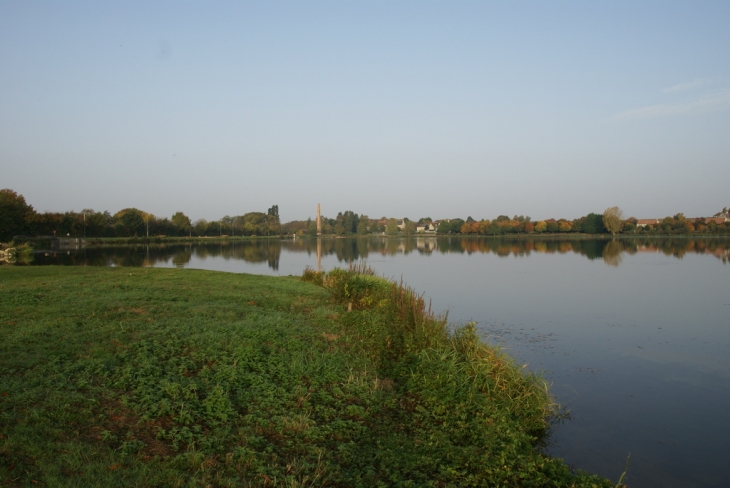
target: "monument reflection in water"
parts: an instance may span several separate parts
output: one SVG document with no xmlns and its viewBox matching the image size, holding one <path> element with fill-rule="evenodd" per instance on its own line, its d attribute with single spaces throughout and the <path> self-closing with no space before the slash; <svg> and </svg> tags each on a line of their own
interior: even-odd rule
<svg viewBox="0 0 730 488">
<path fill-rule="evenodd" d="M 435 237 L 260 240 L 226 240 L 204 244 L 107 248 L 36 254 L 34 264 L 185 267 L 276 275 L 300 275 L 306 266 L 327 269 L 366 259 L 379 275 L 402 280 L 431 299 L 435 310 L 448 310 L 451 323 L 475 321 L 487 340 L 500 344 L 531 370 L 544 373 L 558 402 L 571 412 L 570 418 L 551 430 L 547 450 L 575 466 L 616 480 L 624 467 L 626 456 L 631 452 L 628 486 L 725 487 L 730 476 L 730 465 L 726 462 L 730 433 L 730 418 L 726 411 L 730 401 L 730 240 L 723 238 L 550 239 L 546 238 L 449 238 Z"/>
</svg>

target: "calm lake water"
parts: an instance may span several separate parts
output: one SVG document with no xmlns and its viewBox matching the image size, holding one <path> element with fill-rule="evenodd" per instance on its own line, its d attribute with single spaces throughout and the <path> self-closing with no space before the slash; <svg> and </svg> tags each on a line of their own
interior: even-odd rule
<svg viewBox="0 0 730 488">
<path fill-rule="evenodd" d="M 547 450 L 577 468 L 607 476 L 615 482 L 623 470 L 628 453 L 632 453 L 627 483 L 634 487 L 724 487 L 730 485 L 730 414 L 730 239 L 669 239 L 585 240 L 445 238 L 425 237 L 405 239 L 375 237 L 356 239 L 224 241 L 204 245 L 152 246 L 75 250 L 36 255 L 34 264 L 182 267 L 273 275 L 300 275 L 306 266 L 327 269 L 364 259 L 381 275 L 402 280 L 431 299 L 435 311 L 448 311 L 451 323 L 476 322 L 487 340 L 501 345 L 533 371 L 545 373 L 557 401 L 571 411 L 570 418 L 551 429 Z"/>
</svg>

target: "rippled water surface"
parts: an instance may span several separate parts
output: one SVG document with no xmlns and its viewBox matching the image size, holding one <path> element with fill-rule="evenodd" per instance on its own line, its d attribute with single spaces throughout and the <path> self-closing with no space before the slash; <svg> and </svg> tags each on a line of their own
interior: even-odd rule
<svg viewBox="0 0 730 488">
<path fill-rule="evenodd" d="M 629 486 L 706 487 L 728 486 L 730 441 L 730 267 L 730 241 L 726 239 L 670 239 L 584 240 L 444 238 L 426 237 L 403 239 L 376 237 L 357 239 L 223 241 L 204 245 L 151 246 L 53 251 L 36 254 L 34 264 L 181 267 L 275 275 L 300 275 L 306 266 L 327 269 L 364 258 L 381 275 L 402 280 L 431 299 L 435 310 L 448 310 L 450 322 L 476 321 L 487 340 L 500 343 L 531 370 L 544 372 L 558 401 L 571 411 L 570 418 L 553 429 L 547 450 L 577 467 L 618 480 L 630 451 Z"/>
</svg>

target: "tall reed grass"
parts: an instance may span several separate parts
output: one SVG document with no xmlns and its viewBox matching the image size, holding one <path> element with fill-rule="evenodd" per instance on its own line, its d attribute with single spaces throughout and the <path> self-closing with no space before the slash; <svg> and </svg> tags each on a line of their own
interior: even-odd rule
<svg viewBox="0 0 730 488">
<path fill-rule="evenodd" d="M 468 381 L 474 391 L 485 395 L 522 422 L 530 432 L 537 435 L 548 426 L 551 418 L 560 413 L 559 407 L 550 396 L 547 384 L 543 378 L 517 365 L 513 359 L 498 348 L 482 341 L 473 323 L 454 328 L 449 326 L 446 313 L 436 314 L 424 296 L 400 281 L 390 281 L 376 276 L 374 270 L 363 263 L 357 263 L 345 270 L 337 268 L 325 273 L 306 269 L 302 280 L 318 284 L 331 292 L 334 299 L 352 310 L 368 311 L 368 322 L 384 341 L 385 350 L 380 359 L 382 367 L 387 370 L 396 367 L 396 363 L 407 356 L 421 355 L 450 363 L 454 381 Z"/>
</svg>

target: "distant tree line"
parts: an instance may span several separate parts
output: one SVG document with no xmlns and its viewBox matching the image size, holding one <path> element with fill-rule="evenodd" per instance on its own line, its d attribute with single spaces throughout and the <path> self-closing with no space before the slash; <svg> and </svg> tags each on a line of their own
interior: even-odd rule
<svg viewBox="0 0 730 488">
<path fill-rule="evenodd" d="M 350 210 L 338 213 L 336 219 L 322 217 L 322 235 L 364 235 L 368 234 L 409 235 L 425 232 L 426 227 L 439 235 L 477 235 L 492 236 L 558 234 L 569 234 L 616 235 L 620 234 L 637 235 L 668 235 L 697 234 L 730 235 L 730 222 L 718 223 L 717 216 L 730 217 L 726 208 L 713 219 L 706 218 L 688 219 L 681 214 L 666 218 L 655 224 L 645 225 L 632 216 L 624 220 L 620 207 L 610 207 L 601 214 L 593 212 L 574 220 L 562 219 L 550 219 L 534 221 L 528 216 L 516 215 L 511 218 L 503 214 L 492 220 L 486 219 L 476 220 L 469 216 L 466 220 L 457 218 L 434 221 L 429 217 L 422 218 L 416 221 L 383 217 L 379 219 L 371 219 L 364 215 L 359 216 Z M 293 221 L 282 225 L 282 233 L 317 236 L 316 222 L 309 218 L 307 221 Z"/>
<path fill-rule="evenodd" d="M 443 234 L 501 235 L 532 234 L 565 234 L 572 233 L 605 234 L 607 231 L 602 214 L 591 213 L 576 220 L 558 219 L 550 219 L 533 222 L 529 216 L 515 216 L 511 218 L 505 215 L 501 215 L 492 220 L 484 219 L 478 221 L 468 216 L 466 221 L 459 219 L 454 219 L 450 221 L 442 221 L 436 233 Z"/>
<path fill-rule="evenodd" d="M 86 209 L 79 211 L 37 213 L 26 201 L 24 197 L 9 189 L 2 189 L 0 193 L 0 241 L 8 241 L 19 235 L 28 236 L 66 236 L 94 238 L 99 237 L 192 236 L 256 236 L 279 235 L 281 231 L 278 205 L 274 205 L 265 212 L 251 212 L 237 216 L 226 216 L 216 221 L 199 220 L 193 223 L 183 212 L 177 212 L 170 217 L 159 217 L 135 208 L 126 208 L 114 214 Z"/>
<path fill-rule="evenodd" d="M 686 218 L 681 212 L 673 216 L 668 216 L 655 223 L 639 227 L 627 225 L 623 231 L 641 235 L 683 235 L 690 234 L 695 235 L 699 234 L 720 235 L 730 235 L 730 222 L 718 222 L 716 218 Z"/>
<path fill-rule="evenodd" d="M 317 236 L 317 224 L 313 219 L 280 223 L 278 205 L 274 205 L 265 212 L 251 212 L 236 216 L 227 215 L 216 221 L 202 219 L 192 222 L 183 212 L 177 212 L 170 217 L 160 218 L 135 208 L 126 208 L 114 214 L 85 209 L 80 212 L 38 213 L 25 201 L 24 197 L 8 189 L 0 190 L 0 241 L 7 241 L 16 235 L 64 235 L 93 237 L 194 236 L 267 236 L 286 234 L 304 236 Z M 457 218 L 435 221 L 428 216 L 417 220 L 388 218 L 372 219 L 349 210 L 338 213 L 335 218 L 322 217 L 321 235 L 349 236 L 375 234 L 398 235 L 414 235 L 426 229 L 439 235 L 473 235 L 496 236 L 507 235 L 576 234 L 680 235 L 688 234 L 730 235 L 730 222 L 721 222 L 725 218 L 730 218 L 727 208 L 711 218 L 686 218 L 681 213 L 649 224 L 641 223 L 633 216 L 625 220 L 619 207 L 610 207 L 601 214 L 591 213 L 577 219 L 550 219 L 534 221 L 528 216 L 516 215 L 511 218 L 502 214 L 494 219 L 475 220 L 470 215 L 466 220 Z"/>
<path fill-rule="evenodd" d="M 364 235 L 374 233 L 382 233 L 385 227 L 377 223 L 379 222 L 371 220 L 367 215 L 359 215 L 352 211 L 348 210 L 344 212 L 339 212 L 335 218 L 321 217 L 321 234 L 326 235 Z M 300 236 L 317 236 L 317 225 L 315 220 L 310 218 L 305 221 L 292 221 L 282 225 L 282 233 L 287 234 L 296 234 Z"/>
<path fill-rule="evenodd" d="M 721 222 L 722 218 L 685 218 L 683 214 L 678 214 L 673 217 L 666 217 L 654 224 L 642 224 L 634 217 L 623 219 L 621 210 L 617 207 L 610 207 L 601 214 L 591 213 L 578 219 L 571 220 L 563 219 L 549 219 L 533 222 L 530 217 L 516 216 L 512 218 L 502 215 L 493 220 L 475 220 L 470 217 L 465 221 L 461 219 L 442 220 L 438 226 L 437 234 L 488 235 L 544 234 L 583 234 L 668 235 L 697 234 L 730 235 L 730 222 Z"/>
</svg>

